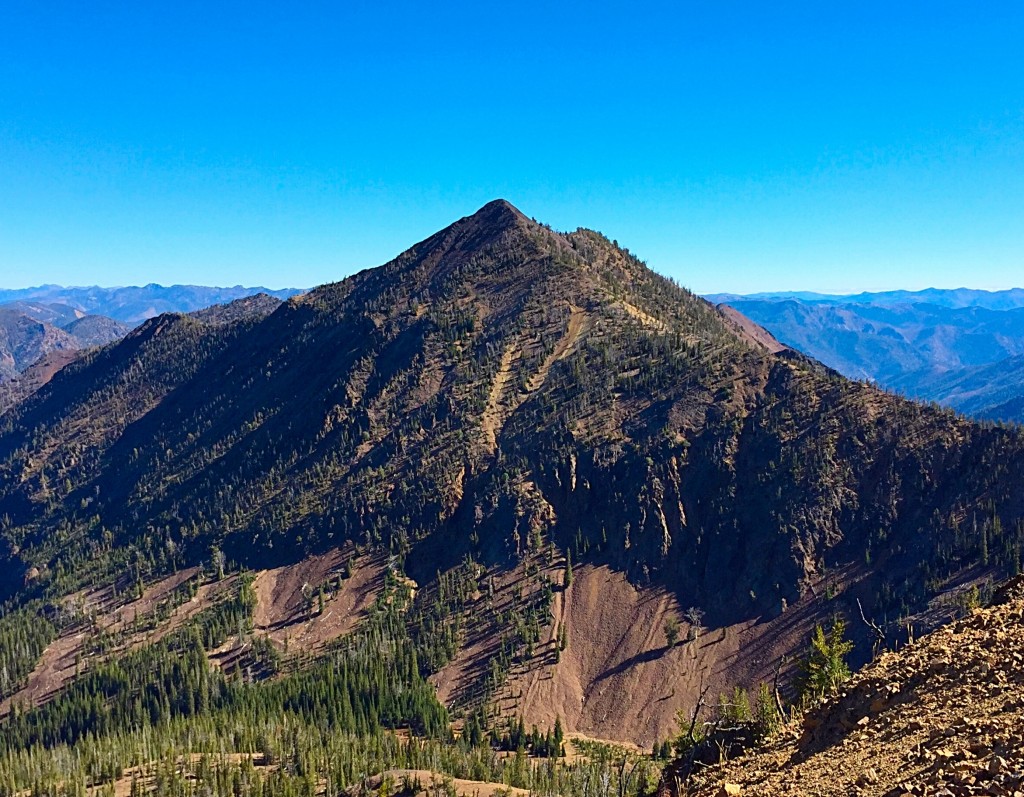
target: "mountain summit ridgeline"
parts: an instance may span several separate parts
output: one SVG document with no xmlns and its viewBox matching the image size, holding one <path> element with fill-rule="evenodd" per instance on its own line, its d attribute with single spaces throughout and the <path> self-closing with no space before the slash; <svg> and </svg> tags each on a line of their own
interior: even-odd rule
<svg viewBox="0 0 1024 797">
<path fill-rule="evenodd" d="M 812 624 L 839 611 L 855 617 L 857 599 L 888 634 L 901 634 L 909 616 L 936 623 L 935 602 L 955 589 L 1018 569 L 1024 534 L 1024 437 L 1018 429 L 978 425 L 846 379 L 785 347 L 735 311 L 721 311 L 649 269 L 628 251 L 590 229 L 558 234 L 499 199 L 412 247 L 389 263 L 290 299 L 272 312 L 214 325 L 198 317 L 168 314 L 147 321 L 117 344 L 87 354 L 0 417 L 0 511 L 6 599 L 52 601 L 106 579 L 128 588 L 190 566 L 228 562 L 257 572 L 298 566 L 340 550 L 387 557 L 388 572 L 417 586 L 409 633 L 432 641 L 419 661 L 447 705 L 468 710 L 488 701 L 533 721 L 646 745 L 669 736 L 676 716 L 706 679 L 730 685 L 769 679 L 780 655 L 802 648 Z M 688 645 L 664 644 L 662 624 L 682 620 Z"/>
</svg>

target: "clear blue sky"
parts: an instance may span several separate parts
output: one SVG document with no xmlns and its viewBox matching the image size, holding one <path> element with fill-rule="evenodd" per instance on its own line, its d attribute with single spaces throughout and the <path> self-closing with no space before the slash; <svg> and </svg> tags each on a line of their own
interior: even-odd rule
<svg viewBox="0 0 1024 797">
<path fill-rule="evenodd" d="M 0 3 L 0 285 L 164 283 L 314 285 L 380 262 L 499 195 L 558 229 L 599 228 L 654 266 L 700 292 L 800 289 L 836 292 L 928 286 L 998 288 L 1024 285 L 1024 5 L 1019 2 L 676 3 L 387 3 L 68 2 L 4 0 Z"/>
</svg>

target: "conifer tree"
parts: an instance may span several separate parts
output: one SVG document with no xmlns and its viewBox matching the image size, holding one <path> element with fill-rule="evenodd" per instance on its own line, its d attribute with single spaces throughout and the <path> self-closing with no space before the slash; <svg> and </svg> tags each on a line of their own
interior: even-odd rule
<svg viewBox="0 0 1024 797">
<path fill-rule="evenodd" d="M 845 638 L 845 623 L 842 618 L 836 616 L 827 634 L 821 625 L 817 625 L 812 637 L 810 650 L 804 664 L 804 671 L 801 681 L 801 696 L 817 699 L 835 692 L 839 685 L 850 676 L 850 670 L 845 660 L 854 645 Z"/>
</svg>

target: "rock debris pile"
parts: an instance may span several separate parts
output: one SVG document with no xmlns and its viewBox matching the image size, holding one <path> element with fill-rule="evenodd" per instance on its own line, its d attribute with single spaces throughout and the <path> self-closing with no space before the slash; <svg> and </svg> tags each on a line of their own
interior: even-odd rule
<svg viewBox="0 0 1024 797">
<path fill-rule="evenodd" d="M 886 652 L 846 683 L 838 696 L 806 714 L 801 727 L 785 730 L 767 747 L 700 773 L 681 791 L 686 795 L 854 795 L 956 797 L 963 795 L 1024 795 L 1024 578 L 1018 578 L 1002 589 L 991 607 L 974 610 L 971 614 L 895 652 Z"/>
</svg>

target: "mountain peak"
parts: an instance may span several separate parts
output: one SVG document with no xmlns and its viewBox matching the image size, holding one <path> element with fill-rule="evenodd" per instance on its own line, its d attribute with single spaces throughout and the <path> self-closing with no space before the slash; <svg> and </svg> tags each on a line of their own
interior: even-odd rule
<svg viewBox="0 0 1024 797">
<path fill-rule="evenodd" d="M 498 232 L 527 225 L 531 223 L 527 216 L 506 200 L 498 198 L 484 205 L 474 213 L 461 219 L 452 226 L 461 228 L 466 227 L 481 231 Z"/>
<path fill-rule="evenodd" d="M 525 215 L 509 201 L 502 198 L 498 198 L 489 202 L 480 208 L 473 216 L 476 217 L 484 217 L 503 218 L 508 217 L 518 219 L 526 219 Z"/>
<path fill-rule="evenodd" d="M 466 280 L 470 271 L 477 274 L 501 261 L 507 266 L 514 261 L 518 266 L 528 268 L 533 258 L 523 256 L 524 250 L 537 246 L 528 240 L 528 232 L 540 227 L 505 199 L 496 199 L 416 244 L 391 261 L 377 268 L 368 269 L 343 282 L 347 285 L 343 293 L 361 284 L 372 296 L 384 285 L 414 294 L 424 291 L 434 294 L 450 290 L 455 283 Z M 313 301 L 333 292 L 340 283 L 334 283 L 311 291 L 306 301 Z M 561 246 L 569 246 L 563 239 Z"/>
<path fill-rule="evenodd" d="M 515 709 L 524 722 L 648 746 L 677 732 L 677 712 L 691 712 L 702 694 L 792 676 L 773 665 L 801 654 L 815 625 L 837 614 L 877 618 L 888 638 L 902 640 L 908 616 L 919 629 L 951 587 L 1016 570 L 1023 539 L 1024 436 L 1012 430 L 986 429 L 837 376 L 805 358 L 772 356 L 746 325 L 653 272 L 624 248 L 591 230 L 555 233 L 499 199 L 415 245 L 390 262 L 318 289 L 261 319 L 219 326 L 176 315 L 149 322 L 118 345 L 90 354 L 0 414 L 0 598 L 26 617 L 83 590 L 123 583 L 125 562 L 139 562 L 130 578 L 169 579 L 189 569 L 210 607 L 236 598 L 251 633 L 270 652 L 268 670 L 241 638 L 224 659 L 254 682 L 306 666 L 307 651 L 349 650 L 346 635 L 394 628 L 394 646 L 427 663 L 440 700 L 468 717 L 511 694 L 526 696 Z M 65 668 L 69 689 L 44 696 L 54 707 L 12 712 L 0 723 L 5 745 L 74 715 L 102 670 L 76 678 Z M 190 634 L 213 628 L 207 614 L 156 618 L 156 600 L 121 589 L 119 595 L 155 608 L 144 628 L 181 639 L 201 672 L 205 655 Z M 243 597 L 241 578 L 208 580 L 211 550 L 260 574 L 256 606 Z M 50 673 L 53 649 L 74 658 L 84 635 L 47 623 L 38 673 Z M 685 620 L 690 641 L 661 646 L 655 637 Z M 300 594 L 304 583 L 332 603 L 314 614 Z M 129 698 L 117 727 L 150 720 Z M 108 656 L 136 655 L 147 642 L 134 634 Z M 37 699 L 21 679 L 34 662 L 25 655 L 14 703 Z M 867 624 L 851 625 L 862 659 L 871 645 Z M 823 588 L 825 560 L 836 580 L 832 596 Z M 459 633 L 449 638 L 435 631 L 449 617 Z M 107 660 L 82 647 L 83 667 Z M 131 617 L 133 609 L 111 598 L 110 611 Z M 273 707 L 265 687 L 251 683 L 252 694 Z M 148 688 L 142 663 L 131 691 Z M 411 659 L 396 669 L 422 675 Z M 352 580 L 333 588 L 342 569 Z M 175 691 L 168 705 L 191 699 Z"/>
</svg>

